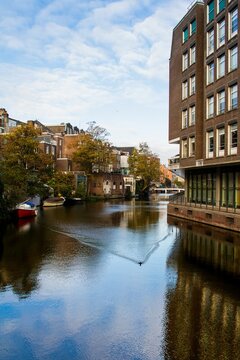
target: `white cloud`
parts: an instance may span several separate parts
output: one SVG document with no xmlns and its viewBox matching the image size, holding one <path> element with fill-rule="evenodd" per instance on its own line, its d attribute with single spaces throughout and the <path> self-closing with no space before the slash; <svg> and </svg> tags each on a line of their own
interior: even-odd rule
<svg viewBox="0 0 240 360">
<path fill-rule="evenodd" d="M 118 139 L 126 140 L 127 122 L 133 127 L 138 127 L 137 118 L 143 123 L 145 114 L 152 112 L 151 127 L 145 132 L 142 127 L 141 133 L 135 134 L 139 139 L 132 137 L 129 141 L 136 143 L 145 140 L 140 137 L 152 129 L 147 140 L 150 145 L 157 146 L 156 131 L 164 128 L 164 132 L 159 135 L 159 149 L 163 151 L 160 143 L 167 144 L 168 112 L 168 60 L 170 52 L 172 29 L 184 14 L 190 1 L 185 0 L 180 3 L 176 0 L 165 2 L 150 0 L 91 1 L 59 0 L 51 1 L 47 6 L 40 8 L 39 2 L 28 0 L 29 14 L 24 5 L 14 2 L 7 10 L 0 4 L 3 16 L 0 22 L 1 37 L 0 42 L 4 56 L 0 63 L 1 87 L 0 91 L 1 107 L 6 107 L 11 116 L 22 119 L 37 118 L 44 122 L 70 121 L 78 124 L 79 118 L 90 120 L 90 116 L 96 120 L 109 118 L 105 126 L 113 127 L 113 114 L 106 115 L 109 108 L 117 108 L 121 102 L 126 107 L 123 112 L 126 125 L 118 135 Z M 149 119 L 145 118 L 146 126 L 149 126 Z M 134 119 L 130 110 L 134 107 Z"/>
</svg>

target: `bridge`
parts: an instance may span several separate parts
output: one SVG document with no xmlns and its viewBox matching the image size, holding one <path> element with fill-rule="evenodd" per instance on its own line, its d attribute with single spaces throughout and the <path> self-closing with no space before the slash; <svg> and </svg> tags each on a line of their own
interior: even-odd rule
<svg viewBox="0 0 240 360">
<path fill-rule="evenodd" d="M 183 188 L 164 188 L 156 187 L 152 187 L 151 190 L 152 193 L 165 194 L 165 195 L 168 194 L 170 195 L 179 193 L 184 192 L 185 189 Z"/>
</svg>

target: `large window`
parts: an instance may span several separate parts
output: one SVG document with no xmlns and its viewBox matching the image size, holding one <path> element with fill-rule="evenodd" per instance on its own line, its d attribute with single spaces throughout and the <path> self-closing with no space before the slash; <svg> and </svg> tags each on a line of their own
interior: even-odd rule
<svg viewBox="0 0 240 360">
<path fill-rule="evenodd" d="M 196 47 L 195 45 L 191 47 L 190 50 L 190 65 L 194 64 L 196 61 Z"/>
<path fill-rule="evenodd" d="M 188 27 L 186 27 L 183 31 L 183 43 L 187 41 L 188 39 Z"/>
<path fill-rule="evenodd" d="M 225 9 L 226 4 L 226 0 L 218 0 L 218 4 L 217 9 L 218 13 Z"/>
<path fill-rule="evenodd" d="M 209 131 L 208 131 L 206 135 L 206 156 L 207 158 L 211 158 L 213 157 L 214 149 L 214 135 L 213 130 Z"/>
<path fill-rule="evenodd" d="M 220 202 L 221 206 L 226 207 L 230 207 L 239 208 L 240 206 L 240 173 L 237 171 L 229 171 L 231 172 L 223 171 L 220 176 L 221 182 L 220 181 L 221 194 L 221 198 Z"/>
<path fill-rule="evenodd" d="M 190 24 L 190 35 L 194 35 L 192 34 L 196 33 L 196 19 L 194 19 Z"/>
<path fill-rule="evenodd" d="M 214 81 L 214 62 L 211 62 L 211 63 L 207 65 L 207 85 L 213 83 Z"/>
<path fill-rule="evenodd" d="M 186 99 L 188 96 L 188 82 L 187 80 L 183 82 L 182 85 L 182 99 Z"/>
<path fill-rule="evenodd" d="M 188 124 L 188 110 L 186 109 L 182 111 L 182 126 L 183 130 L 185 128 L 187 128 Z"/>
<path fill-rule="evenodd" d="M 229 13 L 229 38 L 231 38 L 236 35 L 237 35 L 238 29 L 238 10 L 236 7 L 234 10 Z"/>
<path fill-rule="evenodd" d="M 208 22 L 212 21 L 214 18 L 214 0 L 213 0 L 208 4 L 207 9 L 207 18 Z"/>
<path fill-rule="evenodd" d="M 221 157 L 219 156 L 224 156 L 225 148 L 225 129 L 224 127 L 222 128 L 217 129 L 217 152 L 216 156 Z"/>
<path fill-rule="evenodd" d="M 207 119 L 213 117 L 214 115 L 214 96 L 211 96 L 207 98 L 207 105 L 206 107 L 207 113 L 206 115 Z"/>
<path fill-rule="evenodd" d="M 187 177 L 188 179 L 188 198 L 189 202 L 200 203 L 204 204 L 215 205 L 216 203 L 216 175 L 213 171 L 212 173 L 207 172 L 195 173 L 190 172 Z"/>
<path fill-rule="evenodd" d="M 221 55 L 221 56 L 217 58 L 217 78 L 220 78 L 224 76 L 225 74 L 225 54 Z"/>
<path fill-rule="evenodd" d="M 237 69 L 238 65 L 238 46 L 235 46 L 229 50 L 229 71 L 233 71 L 233 70 Z"/>
<path fill-rule="evenodd" d="M 238 104 L 238 88 L 237 84 L 235 84 L 229 87 L 229 110 L 232 110 L 237 108 Z"/>
<path fill-rule="evenodd" d="M 188 52 L 186 52 L 183 54 L 182 61 L 182 67 L 183 71 L 187 69 L 188 67 Z"/>
<path fill-rule="evenodd" d="M 225 111 L 225 90 L 221 90 L 223 91 L 218 92 L 217 97 L 217 113 L 218 115 L 224 113 Z"/>
<path fill-rule="evenodd" d="M 238 138 L 237 123 L 234 123 L 228 126 L 228 145 L 229 143 L 228 150 L 228 154 L 231 155 L 236 154 L 237 152 L 237 144 Z"/>
<path fill-rule="evenodd" d="M 225 20 L 223 20 L 217 24 L 217 47 L 219 47 L 223 45 L 224 45 L 225 41 Z"/>
<path fill-rule="evenodd" d="M 189 110 L 189 124 L 190 126 L 195 125 L 196 116 L 195 112 L 196 113 L 195 109 L 195 105 L 194 105 L 190 107 Z"/>
<path fill-rule="evenodd" d="M 190 95 L 191 95 L 195 94 L 196 90 L 196 80 L 195 75 L 191 77 L 190 78 Z"/>
<path fill-rule="evenodd" d="M 214 29 L 210 29 L 212 30 L 208 31 L 207 36 L 207 56 L 213 53 L 214 51 Z"/>
</svg>

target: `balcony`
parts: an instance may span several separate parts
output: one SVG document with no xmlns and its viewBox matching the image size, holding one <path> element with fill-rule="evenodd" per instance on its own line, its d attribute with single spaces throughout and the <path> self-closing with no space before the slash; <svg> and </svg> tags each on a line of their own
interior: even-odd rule
<svg viewBox="0 0 240 360">
<path fill-rule="evenodd" d="M 168 166 L 169 170 L 176 170 L 180 168 L 180 155 L 178 154 L 173 157 L 169 159 L 168 160 Z"/>
</svg>

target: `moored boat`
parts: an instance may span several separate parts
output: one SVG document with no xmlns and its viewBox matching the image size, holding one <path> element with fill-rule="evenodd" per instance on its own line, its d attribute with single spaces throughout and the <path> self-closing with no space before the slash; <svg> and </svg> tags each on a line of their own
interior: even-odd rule
<svg viewBox="0 0 240 360">
<path fill-rule="evenodd" d="M 50 197 L 46 199 L 43 202 L 43 207 L 49 207 L 62 206 L 64 203 L 65 202 L 65 198 L 63 197 Z"/>
<path fill-rule="evenodd" d="M 14 215 L 19 219 L 31 217 L 33 217 L 37 215 L 37 210 L 36 206 L 32 203 L 28 201 L 26 201 L 17 205 L 14 211 Z"/>
</svg>

